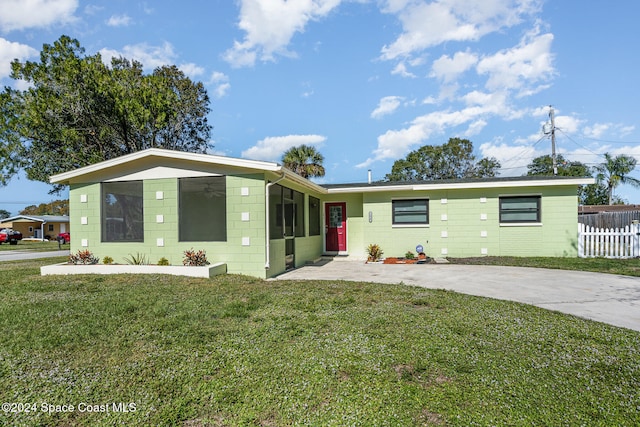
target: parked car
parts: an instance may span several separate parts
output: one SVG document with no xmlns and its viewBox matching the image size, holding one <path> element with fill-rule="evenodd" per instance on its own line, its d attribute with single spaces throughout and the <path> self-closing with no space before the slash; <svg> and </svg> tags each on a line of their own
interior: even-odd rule
<svg viewBox="0 0 640 427">
<path fill-rule="evenodd" d="M 9 228 L 5 228 L 0 230 L 0 244 L 4 243 L 8 243 L 12 245 L 17 245 L 18 241 L 23 239 L 22 233 Z"/>
<path fill-rule="evenodd" d="M 66 243 L 64 244 L 70 243 L 70 233 L 68 232 L 62 232 L 64 233 L 59 233 L 56 240 L 60 243 Z"/>
</svg>

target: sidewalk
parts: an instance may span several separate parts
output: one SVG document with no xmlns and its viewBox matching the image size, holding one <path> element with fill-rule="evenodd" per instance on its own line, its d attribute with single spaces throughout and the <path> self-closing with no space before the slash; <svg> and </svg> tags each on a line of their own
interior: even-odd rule
<svg viewBox="0 0 640 427">
<path fill-rule="evenodd" d="M 640 278 L 599 273 L 516 267 L 461 265 L 449 264 L 403 265 L 368 264 L 358 261 L 331 260 L 299 268 L 278 276 L 275 280 L 340 280 L 412 285 L 435 289 L 445 289 L 473 295 L 520 302 L 618 326 L 640 331 Z"/>
</svg>

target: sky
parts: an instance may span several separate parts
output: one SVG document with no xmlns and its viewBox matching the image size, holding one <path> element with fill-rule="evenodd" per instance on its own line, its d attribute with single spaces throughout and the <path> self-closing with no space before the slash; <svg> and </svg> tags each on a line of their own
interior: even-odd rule
<svg viewBox="0 0 640 427">
<path fill-rule="evenodd" d="M 85 1 L 75 0 L 0 0 L 0 85 L 19 88 L 19 83 L 9 78 L 11 60 L 37 60 L 43 44 L 53 44 L 62 34 L 77 39 L 89 55 L 100 52 L 105 62 L 118 55 L 142 62 L 147 73 L 162 65 L 176 65 L 193 80 L 203 82 L 211 98 L 212 154 L 279 162 L 284 151 L 299 144 L 314 145 L 325 157 L 326 176 L 317 183 L 365 182 L 370 168 L 374 180 L 383 179 L 397 159 L 424 145 L 441 145 L 453 136 L 472 140 L 478 158 L 492 156 L 501 162 L 500 176 L 522 176 L 533 158 L 551 153 L 551 141 L 542 131 L 552 105 L 555 113 L 557 153 L 592 166 L 602 162 L 604 153 L 633 155 L 640 162 L 640 94 L 638 45 L 640 41 L 640 3 L 636 0 L 480 0 L 210 0 L 206 1 L 134 0 Z M 49 184 L 28 181 L 22 173 L 0 190 L 0 208 L 15 214 L 26 206 L 68 197 L 68 192 L 51 196 Z M 640 190 L 621 185 L 615 192 L 629 203 L 640 204 Z M 639 168 L 630 175 L 640 178 Z"/>
</svg>

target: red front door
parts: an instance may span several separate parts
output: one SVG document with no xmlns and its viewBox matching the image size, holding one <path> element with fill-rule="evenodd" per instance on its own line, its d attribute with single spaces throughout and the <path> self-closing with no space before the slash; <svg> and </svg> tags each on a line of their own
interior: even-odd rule
<svg viewBox="0 0 640 427">
<path fill-rule="evenodd" d="M 326 252 L 346 252 L 347 248 L 346 241 L 347 236 L 346 223 L 346 203 L 342 202 L 337 203 L 328 203 L 325 205 L 326 237 Z"/>
</svg>

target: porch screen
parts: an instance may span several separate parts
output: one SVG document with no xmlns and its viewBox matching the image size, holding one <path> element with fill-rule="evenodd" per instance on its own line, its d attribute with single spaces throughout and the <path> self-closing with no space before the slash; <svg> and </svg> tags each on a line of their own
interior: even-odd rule
<svg viewBox="0 0 640 427">
<path fill-rule="evenodd" d="M 321 235 L 321 207 L 320 200 L 310 195 L 308 199 L 309 211 L 309 235 L 312 236 Z"/>
<path fill-rule="evenodd" d="M 226 176 L 221 176 L 208 177 L 186 178 L 179 179 L 179 209 L 178 213 L 179 229 L 179 240 L 184 242 L 189 241 L 227 241 L 226 202 Z"/>
<path fill-rule="evenodd" d="M 304 237 L 305 233 L 304 220 L 304 194 L 277 184 L 270 187 L 269 191 L 270 227 L 270 239 L 281 239 L 287 237 Z"/>
<path fill-rule="evenodd" d="M 102 197 L 101 220 L 101 241 L 106 242 L 144 242 L 143 181 L 129 181 L 127 182 L 106 182 L 101 184 Z"/>
</svg>

